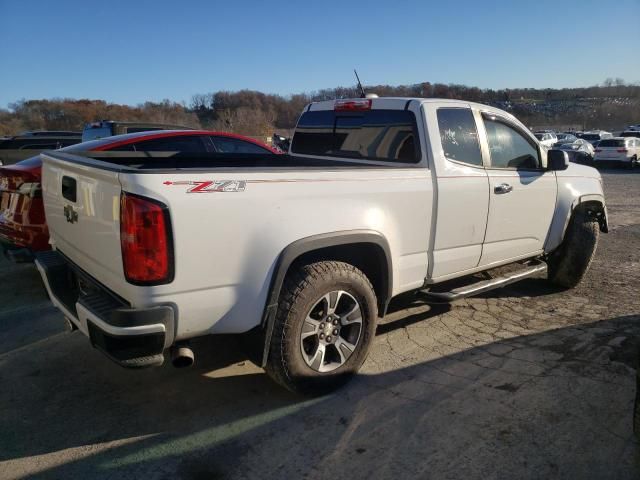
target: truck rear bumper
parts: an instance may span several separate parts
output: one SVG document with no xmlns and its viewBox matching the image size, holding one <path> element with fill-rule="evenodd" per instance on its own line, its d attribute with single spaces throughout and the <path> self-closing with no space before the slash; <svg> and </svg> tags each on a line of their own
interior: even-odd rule
<svg viewBox="0 0 640 480">
<path fill-rule="evenodd" d="M 89 338 L 92 344 L 121 366 L 135 368 L 160 365 L 164 358 L 163 351 L 172 344 L 174 338 L 175 312 L 171 306 L 165 305 L 136 309 L 88 275 L 58 251 L 36 253 L 36 265 L 43 279 L 46 289 L 53 304 L 85 335 Z"/>
</svg>

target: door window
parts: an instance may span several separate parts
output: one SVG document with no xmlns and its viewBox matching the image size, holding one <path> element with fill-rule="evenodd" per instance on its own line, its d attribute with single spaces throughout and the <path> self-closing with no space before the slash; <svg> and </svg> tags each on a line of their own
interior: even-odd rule
<svg viewBox="0 0 640 480">
<path fill-rule="evenodd" d="M 492 168 L 519 169 L 536 169 L 540 168 L 540 162 L 537 148 L 533 142 L 529 139 L 515 127 L 491 115 L 487 115 L 483 114 L 484 122 L 487 133 L 487 138 L 490 152 Z"/>
<path fill-rule="evenodd" d="M 482 166 L 483 162 L 478 139 L 478 135 L 476 126 L 472 111 L 468 108 L 439 108 L 437 114 L 441 143 L 445 157 L 449 160 L 468 164 L 476 166 Z"/>
</svg>

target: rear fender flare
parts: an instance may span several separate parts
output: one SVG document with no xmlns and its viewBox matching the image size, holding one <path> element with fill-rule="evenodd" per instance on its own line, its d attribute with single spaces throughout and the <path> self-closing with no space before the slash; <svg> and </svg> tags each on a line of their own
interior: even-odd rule
<svg viewBox="0 0 640 480">
<path fill-rule="evenodd" d="M 383 315 L 392 296 L 393 276 L 391 251 L 387 240 L 381 233 L 370 230 L 352 230 L 348 231 L 341 231 L 315 235 L 298 240 L 285 247 L 277 259 L 273 273 L 261 324 L 263 335 L 263 348 L 261 362 L 262 366 L 266 365 L 280 294 L 283 285 L 288 271 L 295 261 L 303 255 L 326 248 L 360 244 L 373 244 L 379 247 L 384 254 L 386 265 L 386 277 L 383 281 L 383 298 L 378 299 L 380 311 Z"/>
</svg>

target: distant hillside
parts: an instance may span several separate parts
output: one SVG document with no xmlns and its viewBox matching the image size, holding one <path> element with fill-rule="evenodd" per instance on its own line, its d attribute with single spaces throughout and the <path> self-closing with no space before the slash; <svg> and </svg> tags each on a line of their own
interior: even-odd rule
<svg viewBox="0 0 640 480">
<path fill-rule="evenodd" d="M 288 131 L 293 128 L 302 109 L 308 102 L 358 96 L 356 87 L 338 87 L 315 92 L 282 96 L 247 90 L 232 92 L 224 91 L 193 95 L 189 106 L 167 100 L 158 103 L 148 102 L 135 106 L 120 105 L 98 100 L 81 99 L 23 100 L 11 105 L 9 110 L 0 110 L 0 135 L 14 134 L 26 130 L 81 129 L 85 123 L 101 119 L 132 120 L 159 122 L 229 131 L 255 136 L 267 136 L 276 131 Z M 387 85 L 365 86 L 367 91 L 383 96 L 415 97 L 460 99 L 493 105 L 511 112 L 529 126 L 561 126 L 570 125 L 583 129 L 601 128 L 617 130 L 630 123 L 640 123 L 640 86 L 628 85 L 618 79 L 606 81 L 604 85 L 584 88 L 558 89 L 513 89 L 495 90 L 451 84 L 432 84 L 428 82 L 411 85 L 391 86 Z"/>
</svg>

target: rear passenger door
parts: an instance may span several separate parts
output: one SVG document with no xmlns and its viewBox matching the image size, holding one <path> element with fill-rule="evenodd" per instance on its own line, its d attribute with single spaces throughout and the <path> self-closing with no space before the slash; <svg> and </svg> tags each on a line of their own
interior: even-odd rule
<svg viewBox="0 0 640 480">
<path fill-rule="evenodd" d="M 549 229 L 555 207 L 557 191 L 555 173 L 543 170 L 539 146 L 521 126 L 510 120 L 493 114 L 482 113 L 483 125 L 486 135 L 481 136 L 489 153 L 489 164 L 487 168 L 490 190 L 489 212 L 486 233 L 482 251 L 481 267 L 504 261 L 536 255 L 541 252 Z"/>
<path fill-rule="evenodd" d="M 479 140 L 477 124 L 473 111 L 469 108 L 443 106 L 436 109 L 439 139 L 431 138 L 439 144 L 433 146 L 434 155 L 443 157 L 434 159 L 433 165 L 437 170 L 437 216 L 433 252 L 433 260 L 430 266 L 429 277 L 436 280 L 477 267 L 480 260 L 485 232 L 489 203 L 489 187 Z"/>
</svg>

